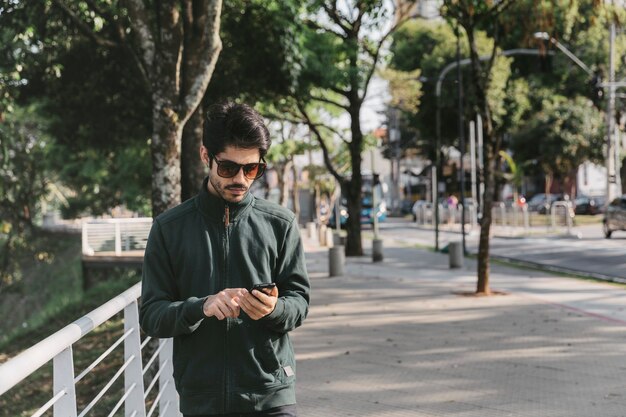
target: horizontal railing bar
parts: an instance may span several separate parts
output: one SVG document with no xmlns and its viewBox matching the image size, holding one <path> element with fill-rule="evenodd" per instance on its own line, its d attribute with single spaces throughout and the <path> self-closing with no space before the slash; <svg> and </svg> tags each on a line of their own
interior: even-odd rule
<svg viewBox="0 0 626 417">
<path fill-rule="evenodd" d="M 62 390 L 53 397 L 45 404 L 34 413 L 31 417 L 39 417 L 41 416 L 51 407 L 65 395 L 67 394 L 67 390 Z"/>
<path fill-rule="evenodd" d="M 152 389 L 158 381 L 158 379 L 160 375 L 165 368 L 165 366 L 168 362 L 168 360 L 167 360 L 162 363 L 157 372 L 154 376 L 148 387 L 145 390 L 144 397 L 144 401 L 148 396 Z"/>
<path fill-rule="evenodd" d="M 165 345 L 164 344 L 160 344 L 159 346 L 152 356 L 148 362 L 145 366 L 142 372 L 142 375 L 144 375 L 151 366 L 154 361 L 158 356 L 158 355 Z"/>
<path fill-rule="evenodd" d="M 146 336 L 146 337 L 142 343 L 140 349 L 143 349 L 148 342 L 153 338 L 149 336 Z"/>
<path fill-rule="evenodd" d="M 123 372 L 135 358 L 133 354 L 120 368 L 116 373 L 109 381 L 105 386 L 83 410 L 78 417 L 82 417 L 93 408 L 93 407 L 119 377 Z"/>
<path fill-rule="evenodd" d="M 92 225 L 97 224 L 101 224 L 122 223 L 128 223 L 135 224 L 148 223 L 146 222 L 152 223 L 153 219 L 149 217 L 135 217 L 133 218 L 126 218 L 104 219 L 92 219 L 83 223 L 86 224 Z"/>
<path fill-rule="evenodd" d="M 133 383 L 130 387 L 120 399 L 116 404 L 111 413 L 109 413 L 108 417 L 112 417 L 117 411 L 119 409 L 126 399 L 132 392 L 135 388 L 137 383 Z"/>
<path fill-rule="evenodd" d="M 0 366 L 0 396 L 20 382 L 92 330 L 115 315 L 125 307 L 139 298 L 141 291 L 141 283 L 137 283 L 132 287 L 116 297 L 40 342 Z"/>
<path fill-rule="evenodd" d="M 79 375 L 73 380 L 75 384 L 79 382 L 87 373 L 93 369 L 112 351 L 131 334 L 135 330 L 131 328 L 124 334 L 108 349 L 103 353 Z"/>
<path fill-rule="evenodd" d="M 169 382 L 170 381 L 166 381 L 156 397 L 149 411 L 146 416 L 147 417 L 151 417 L 151 416 L 155 410 L 157 405 L 158 405 L 159 401 L 163 394 Z"/>
</svg>

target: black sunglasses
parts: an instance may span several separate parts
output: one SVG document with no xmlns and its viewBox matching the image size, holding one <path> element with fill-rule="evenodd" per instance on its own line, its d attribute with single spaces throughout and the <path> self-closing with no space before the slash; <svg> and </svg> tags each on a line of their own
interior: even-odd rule
<svg viewBox="0 0 626 417">
<path fill-rule="evenodd" d="M 217 163 L 217 174 L 223 178 L 231 178 L 237 175 L 242 168 L 244 175 L 247 179 L 254 180 L 259 178 L 264 174 L 266 167 L 265 161 L 261 157 L 262 162 L 245 164 L 243 165 L 227 160 L 221 161 L 217 159 L 213 154 L 209 156 Z"/>
</svg>

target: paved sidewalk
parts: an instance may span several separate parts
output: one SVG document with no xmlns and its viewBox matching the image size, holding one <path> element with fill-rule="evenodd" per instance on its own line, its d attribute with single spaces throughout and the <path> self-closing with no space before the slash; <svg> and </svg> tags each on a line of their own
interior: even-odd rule
<svg viewBox="0 0 626 417">
<path fill-rule="evenodd" d="M 370 416 L 374 417 L 435 416 L 475 417 L 500 416 L 626 417 L 626 287 L 562 277 L 533 271 L 494 266 L 491 275 L 491 288 L 505 293 L 488 297 L 467 296 L 476 289 L 475 262 L 467 261 L 464 269 L 449 270 L 447 255 L 401 246 L 385 241 L 385 261 L 373 265 L 370 256 L 347 259 L 345 276 L 328 278 L 327 250 L 305 239 L 313 291 L 310 314 L 304 326 L 292 333 L 298 361 L 298 404 L 301 417 Z"/>
</svg>

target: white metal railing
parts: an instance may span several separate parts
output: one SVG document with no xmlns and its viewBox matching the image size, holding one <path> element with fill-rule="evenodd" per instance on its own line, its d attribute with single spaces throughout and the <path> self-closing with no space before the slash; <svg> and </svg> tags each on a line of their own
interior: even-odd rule
<svg viewBox="0 0 626 417">
<path fill-rule="evenodd" d="M 142 285 L 138 283 L 123 293 L 16 356 L 0 366 L 0 396 L 25 379 L 51 360 L 53 364 L 53 396 L 30 417 L 39 417 L 53 407 L 53 417 L 83 417 L 88 413 L 120 376 L 124 375 L 124 393 L 115 405 L 108 416 L 113 416 L 123 404 L 126 417 L 151 417 L 158 406 L 160 417 L 179 417 L 178 404 L 178 395 L 174 386 L 172 371 L 172 339 L 159 339 L 159 347 L 148 361 L 145 367 L 142 366 L 142 349 L 151 338 L 146 337 L 142 343 L 140 337 L 138 302 Z M 74 376 L 74 366 L 73 345 L 92 330 L 110 319 L 120 311 L 124 312 L 124 334 L 83 371 L 78 376 Z M 77 406 L 75 385 L 90 372 L 118 346 L 123 343 L 124 347 L 124 363 L 104 387 L 79 413 Z M 159 369 L 146 390 L 144 390 L 144 375 L 158 357 Z M 159 391 L 148 414 L 145 407 L 146 399 L 158 381 Z"/>
<path fill-rule="evenodd" d="M 551 225 L 553 229 L 559 226 L 559 219 L 563 221 L 561 222 L 566 226 L 568 234 L 571 233 L 571 229 L 573 225 L 574 212 L 572 205 L 570 201 L 557 201 L 552 203 L 550 212 L 551 220 Z"/>
<path fill-rule="evenodd" d="M 527 205 L 520 206 L 516 204 L 508 206 L 503 202 L 494 202 L 492 206 L 492 225 L 501 226 L 509 228 L 522 228 L 527 232 L 530 228 L 530 216 Z"/>
<path fill-rule="evenodd" d="M 120 256 L 125 252 L 145 250 L 148 235 L 153 222 L 152 218 L 122 218 L 120 219 L 105 219 L 91 220 L 83 222 L 82 231 L 82 253 L 88 256 L 92 256 L 99 252 L 114 252 L 116 256 Z"/>
<path fill-rule="evenodd" d="M 439 223 L 454 224 L 460 224 L 463 210 L 462 204 L 459 204 L 455 207 L 445 207 L 440 203 L 438 207 L 439 217 Z M 433 204 L 429 202 L 425 202 L 416 206 L 415 211 L 415 222 L 420 225 L 434 225 L 434 209 Z M 477 215 L 477 207 L 473 204 L 468 204 L 465 214 L 465 224 L 474 227 L 478 224 Z"/>
</svg>

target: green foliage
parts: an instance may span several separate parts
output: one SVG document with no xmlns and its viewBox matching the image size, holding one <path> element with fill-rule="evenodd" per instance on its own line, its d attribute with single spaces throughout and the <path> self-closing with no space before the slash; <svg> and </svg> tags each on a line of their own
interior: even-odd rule
<svg viewBox="0 0 626 417">
<path fill-rule="evenodd" d="M 5 114 L 5 122 L 0 124 L 0 193 L 3 197 L 0 201 L 0 218 L 11 224 L 14 231 L 22 231 L 31 225 L 40 200 L 46 193 L 46 185 L 48 173 L 47 158 L 50 139 L 45 133 L 45 122 L 38 116 L 36 107 L 16 108 L 14 112 Z"/>
<path fill-rule="evenodd" d="M 561 96 L 545 99 L 542 111 L 538 113 L 518 132 L 513 136 L 512 147 L 517 160 L 525 161 L 534 160 L 547 173 L 557 178 L 564 178 L 585 161 L 599 162 L 603 160 L 602 148 L 604 129 L 604 121 L 601 113 L 585 97 L 576 97 L 573 101 Z"/>
<path fill-rule="evenodd" d="M 301 47 L 301 22 L 299 18 L 301 3 L 294 0 L 237 0 L 223 3 L 221 34 L 224 47 L 218 61 L 204 100 L 207 104 L 223 98 L 240 98 L 247 102 L 273 102 L 289 94 L 294 90 L 301 71 L 302 52 Z"/>
<path fill-rule="evenodd" d="M 404 112 L 405 122 L 400 123 L 404 127 L 401 135 L 404 141 L 403 148 L 412 148 L 434 160 L 434 144 L 436 132 L 436 116 L 437 104 L 435 92 L 436 84 L 445 67 L 456 61 L 456 38 L 453 28 L 445 22 L 418 19 L 407 23 L 393 37 L 389 66 L 394 69 L 404 71 L 421 71 L 420 107 L 418 112 Z M 453 145 L 458 137 L 458 102 L 456 69 L 452 69 L 443 80 L 440 98 L 442 125 L 442 144 Z M 501 106 L 502 101 L 510 95 L 506 90 L 511 73 L 509 58 L 497 58 L 493 74 L 492 85 L 488 93 L 490 101 L 498 107 L 498 120 L 500 124 L 506 123 L 511 106 Z M 469 75 L 468 67 L 464 66 L 462 70 L 465 89 L 465 119 L 469 120 L 474 118 L 474 105 L 473 88 Z M 493 47 L 493 43 L 485 31 L 477 32 L 476 39 L 481 56 L 490 54 Z M 467 43 L 462 38 L 461 45 L 461 59 L 465 59 L 469 54 Z"/>
</svg>

